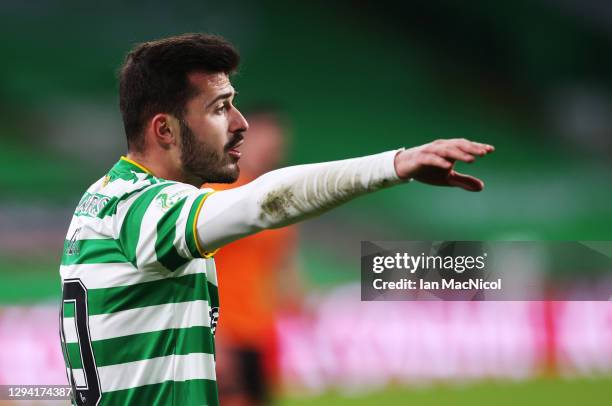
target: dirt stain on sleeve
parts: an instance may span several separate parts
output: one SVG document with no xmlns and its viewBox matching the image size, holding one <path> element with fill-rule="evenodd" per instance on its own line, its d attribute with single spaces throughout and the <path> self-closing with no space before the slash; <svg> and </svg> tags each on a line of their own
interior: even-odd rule
<svg viewBox="0 0 612 406">
<path fill-rule="evenodd" d="M 290 188 L 285 188 L 269 193 L 262 202 L 262 211 L 260 215 L 261 218 L 268 216 L 273 219 L 287 219 L 290 215 L 289 210 L 293 205 L 294 195 Z"/>
</svg>

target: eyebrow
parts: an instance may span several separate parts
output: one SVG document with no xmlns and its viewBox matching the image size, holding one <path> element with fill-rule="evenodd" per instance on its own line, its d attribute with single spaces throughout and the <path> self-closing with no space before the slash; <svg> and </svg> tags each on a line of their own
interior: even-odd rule
<svg viewBox="0 0 612 406">
<path fill-rule="evenodd" d="M 219 95 L 206 105 L 206 108 L 210 107 L 218 101 L 222 99 L 229 98 L 233 95 L 234 95 L 234 97 L 239 93 L 236 91 L 231 91 Z"/>
</svg>

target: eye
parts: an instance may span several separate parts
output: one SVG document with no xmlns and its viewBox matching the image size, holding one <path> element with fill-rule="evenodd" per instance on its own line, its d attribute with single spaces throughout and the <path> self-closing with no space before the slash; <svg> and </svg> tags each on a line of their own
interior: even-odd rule
<svg viewBox="0 0 612 406">
<path fill-rule="evenodd" d="M 225 113 L 229 108 L 229 103 L 226 102 L 221 105 L 217 106 L 215 109 L 215 113 L 220 114 Z"/>
</svg>

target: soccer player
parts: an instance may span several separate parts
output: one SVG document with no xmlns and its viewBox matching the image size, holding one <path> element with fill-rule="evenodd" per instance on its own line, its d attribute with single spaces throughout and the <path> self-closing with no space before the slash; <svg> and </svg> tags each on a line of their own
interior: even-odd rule
<svg viewBox="0 0 612 406">
<path fill-rule="evenodd" d="M 60 270 L 63 290 L 60 331 L 68 378 L 73 388 L 75 405 L 216 405 L 218 401 L 215 377 L 214 334 L 219 315 L 217 278 L 213 255 L 223 245 L 261 230 L 282 227 L 322 213 L 356 197 L 413 179 L 434 185 L 459 187 L 472 191 L 481 191 L 483 181 L 454 171 L 455 160 L 469 162 L 494 150 L 492 146 L 462 139 L 440 140 L 418 147 L 394 150 L 359 158 L 284 168 L 267 173 L 245 186 L 218 192 L 197 187 L 204 183 L 235 182 L 239 173 L 240 148 L 249 125 L 233 103 L 236 93 L 229 78 L 238 66 L 239 56 L 231 44 L 219 37 L 201 34 L 190 34 L 139 44 L 128 55 L 120 73 L 120 104 L 129 152 L 85 192 L 75 210 L 65 241 Z"/>
</svg>

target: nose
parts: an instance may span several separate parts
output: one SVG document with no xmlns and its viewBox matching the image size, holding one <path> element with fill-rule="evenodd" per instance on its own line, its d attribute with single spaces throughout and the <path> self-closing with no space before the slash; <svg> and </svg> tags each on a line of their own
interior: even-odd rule
<svg viewBox="0 0 612 406">
<path fill-rule="evenodd" d="M 248 130 L 249 126 L 248 122 L 242 114 L 237 108 L 232 108 L 232 115 L 230 123 L 230 127 L 229 129 L 231 133 L 238 132 L 243 132 Z"/>
</svg>

